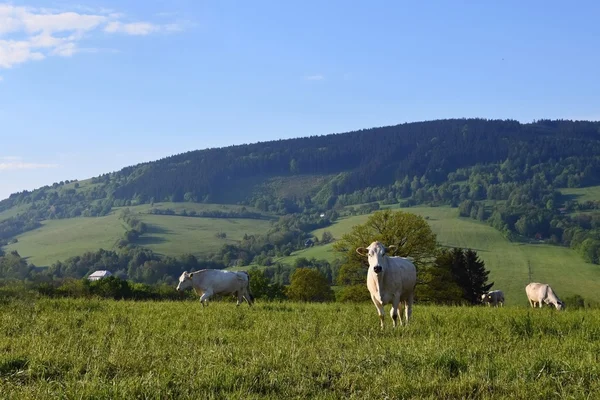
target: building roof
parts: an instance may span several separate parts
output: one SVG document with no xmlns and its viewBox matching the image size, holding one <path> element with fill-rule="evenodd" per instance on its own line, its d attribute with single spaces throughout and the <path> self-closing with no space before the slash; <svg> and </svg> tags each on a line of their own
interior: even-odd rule
<svg viewBox="0 0 600 400">
<path fill-rule="evenodd" d="M 106 270 L 98 270 L 94 272 L 87 278 L 98 277 L 107 277 L 112 275 L 112 273 L 110 271 Z"/>
</svg>

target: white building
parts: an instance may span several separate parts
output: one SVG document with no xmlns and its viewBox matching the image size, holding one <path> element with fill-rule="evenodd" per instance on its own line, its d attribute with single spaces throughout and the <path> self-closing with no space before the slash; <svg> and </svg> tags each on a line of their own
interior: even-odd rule
<svg viewBox="0 0 600 400">
<path fill-rule="evenodd" d="M 88 280 L 93 281 L 94 281 L 111 276 L 112 276 L 112 273 L 110 271 L 106 270 L 99 270 L 92 273 L 92 274 L 88 276 Z"/>
</svg>

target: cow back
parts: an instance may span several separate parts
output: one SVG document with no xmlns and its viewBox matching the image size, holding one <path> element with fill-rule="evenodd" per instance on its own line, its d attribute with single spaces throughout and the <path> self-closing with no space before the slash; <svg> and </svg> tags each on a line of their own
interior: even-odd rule
<svg viewBox="0 0 600 400">
<path fill-rule="evenodd" d="M 237 291 L 244 285 L 244 281 L 247 285 L 248 279 L 247 275 L 236 273 L 238 272 L 209 269 L 196 271 L 193 276 L 193 282 L 194 288 L 204 292 L 211 291 L 214 293 L 232 293 Z"/>
</svg>

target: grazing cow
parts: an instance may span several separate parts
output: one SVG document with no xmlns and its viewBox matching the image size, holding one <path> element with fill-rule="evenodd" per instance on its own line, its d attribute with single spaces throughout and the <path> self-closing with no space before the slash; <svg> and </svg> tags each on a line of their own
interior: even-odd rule
<svg viewBox="0 0 600 400">
<path fill-rule="evenodd" d="M 528 299 L 531 307 L 535 308 L 536 304 L 539 304 L 539 308 L 542 308 L 542 303 L 550 304 L 554 305 L 557 310 L 563 310 L 564 304 L 558 297 L 553 290 L 548 284 L 536 283 L 530 283 L 525 288 Z"/>
<path fill-rule="evenodd" d="M 200 301 L 203 306 L 208 305 L 207 301 L 213 294 L 234 294 L 237 298 L 237 305 L 239 306 L 245 298 L 250 307 L 254 300 L 249 288 L 249 276 L 247 272 L 243 271 L 238 272 L 209 269 L 202 270 L 188 273 L 187 271 L 183 272 L 179 279 L 179 283 L 176 290 L 181 291 L 192 287 L 200 297 Z"/>
<path fill-rule="evenodd" d="M 414 297 L 414 291 L 416 283 L 416 269 L 413 263 L 408 258 L 387 256 L 386 252 L 397 246 L 390 246 L 387 248 L 381 243 L 377 241 L 372 243 L 366 248 L 360 247 L 356 249 L 357 253 L 368 258 L 369 264 L 367 278 L 367 286 L 371 295 L 371 298 L 377 309 L 380 319 L 381 328 L 383 328 L 384 322 L 384 305 L 391 303 L 392 307 L 390 311 L 391 318 L 393 319 L 393 326 L 396 327 L 398 322 L 402 325 L 402 317 L 398 318 L 398 309 L 400 302 L 403 302 L 405 313 L 406 324 L 411 317 Z"/>
<path fill-rule="evenodd" d="M 503 292 L 499 290 L 495 290 L 484 294 L 482 294 L 482 301 L 483 303 L 487 303 L 488 307 L 492 305 L 496 307 L 497 307 L 499 303 L 502 307 L 505 301 Z"/>
</svg>

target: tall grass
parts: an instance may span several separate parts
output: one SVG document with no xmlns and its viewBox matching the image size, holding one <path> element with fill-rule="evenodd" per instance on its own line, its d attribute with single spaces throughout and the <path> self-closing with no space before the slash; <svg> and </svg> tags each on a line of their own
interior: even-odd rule
<svg viewBox="0 0 600 400">
<path fill-rule="evenodd" d="M 259 303 L 253 308 L 217 301 L 204 309 L 196 302 L 133 302 L 74 299 L 0 299 L 0 397 L 20 399 L 65 398 L 206 398 L 210 399 L 253 398 L 524 398 L 600 398 L 600 312 L 591 310 L 558 312 L 548 309 L 506 308 L 502 309 L 416 306 L 411 325 L 393 330 L 389 318 L 383 331 L 379 329 L 377 316 L 373 305 L 274 303 Z"/>
</svg>

